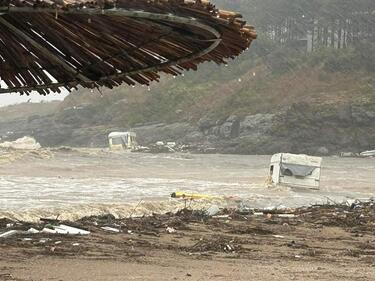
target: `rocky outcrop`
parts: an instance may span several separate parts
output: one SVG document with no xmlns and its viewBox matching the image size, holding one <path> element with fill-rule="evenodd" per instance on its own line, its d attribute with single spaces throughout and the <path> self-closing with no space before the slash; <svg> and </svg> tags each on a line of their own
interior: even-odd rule
<svg viewBox="0 0 375 281">
<path fill-rule="evenodd" d="M 176 123 L 168 124 L 160 123 L 158 124 L 146 125 L 133 128 L 131 130 L 137 133 L 137 138 L 142 145 L 147 145 L 161 141 L 172 142 L 181 141 L 186 138 L 192 137 L 196 129 L 196 128 L 188 123 Z M 193 143 L 200 140 L 192 138 Z"/>
<path fill-rule="evenodd" d="M 240 119 L 235 115 L 231 115 L 223 121 L 222 120 L 218 120 L 214 123 L 211 118 L 207 117 L 205 117 L 201 118 L 198 122 L 198 127 L 204 135 L 213 135 L 221 138 L 228 139 L 238 137 L 240 134 Z"/>
<path fill-rule="evenodd" d="M 217 119 L 208 116 L 202 117 L 197 123 L 177 122 L 171 124 L 161 123 L 139 125 L 131 129 L 137 133 L 140 144 L 145 146 L 156 143 L 157 141 L 174 142 L 187 145 L 191 151 L 217 153 L 256 154 L 270 154 L 278 152 L 287 152 L 326 155 L 334 154 L 344 151 L 358 152 L 375 148 L 375 105 L 370 103 L 363 105 L 328 105 L 317 107 L 305 103 L 294 104 L 282 111 L 273 113 L 255 114 L 250 114 L 242 118 L 232 115 L 225 118 Z M 115 127 L 108 120 L 106 114 L 94 114 L 88 109 L 82 110 L 76 109 L 71 111 L 67 110 L 55 115 L 40 116 L 36 115 L 25 119 L 21 119 L 0 123 L 0 134 L 4 141 L 16 139 L 25 136 L 32 136 L 43 146 L 74 146 L 107 147 L 107 135 L 112 131 L 130 130 L 129 128 Z M 98 119 L 94 121 L 93 116 Z"/>
<path fill-rule="evenodd" d="M 344 151 L 358 152 L 375 148 L 375 104 L 357 105 L 340 105 L 334 106 L 330 105 L 315 107 L 305 103 L 292 104 L 287 110 L 272 114 L 268 113 L 245 116 L 239 123 L 239 128 L 229 121 L 239 119 L 231 117 L 223 121 L 218 120 L 214 122 L 206 116 L 198 122 L 198 126 L 205 135 L 206 144 L 216 148 L 216 150 L 225 153 L 256 154 L 269 154 L 282 151 L 287 152 L 326 155 L 334 154 Z M 205 124 L 203 131 L 201 124 Z M 229 134 L 235 130 L 236 134 Z"/>
</svg>

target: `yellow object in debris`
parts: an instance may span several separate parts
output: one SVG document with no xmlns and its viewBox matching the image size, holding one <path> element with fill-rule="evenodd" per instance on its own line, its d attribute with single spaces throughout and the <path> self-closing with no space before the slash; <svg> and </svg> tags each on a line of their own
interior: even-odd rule
<svg viewBox="0 0 375 281">
<path fill-rule="evenodd" d="M 194 199 L 223 199 L 222 197 L 206 195 L 204 194 L 187 193 L 185 192 L 173 192 L 171 195 L 172 198 L 176 198 L 191 199 L 191 200 Z"/>
</svg>

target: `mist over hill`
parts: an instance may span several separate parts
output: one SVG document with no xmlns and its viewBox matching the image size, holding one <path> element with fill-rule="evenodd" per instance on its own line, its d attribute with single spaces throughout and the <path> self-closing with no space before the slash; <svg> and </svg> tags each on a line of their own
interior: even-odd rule
<svg viewBox="0 0 375 281">
<path fill-rule="evenodd" d="M 181 77 L 164 76 L 159 83 L 154 83 L 147 87 L 138 86 L 134 88 L 123 86 L 112 90 L 104 89 L 89 91 L 80 90 L 71 94 L 51 112 L 45 111 L 20 117 L 0 121 L 0 135 L 5 135 L 10 131 L 14 132 L 9 138 L 32 134 L 42 145 L 106 146 L 106 136 L 110 131 L 132 129 L 138 133 L 140 143 L 146 145 L 159 140 L 175 141 L 196 146 L 201 151 L 232 153 L 266 154 L 282 151 L 318 154 L 336 153 L 340 151 L 360 151 L 375 148 L 375 55 L 375 2 L 371 0 L 230 0 L 215 0 L 218 7 L 241 12 L 249 24 L 256 26 L 259 36 L 249 50 L 227 65 L 203 64 L 197 72 L 187 72 Z M 8 115 L 5 108 L 0 115 Z"/>
</svg>

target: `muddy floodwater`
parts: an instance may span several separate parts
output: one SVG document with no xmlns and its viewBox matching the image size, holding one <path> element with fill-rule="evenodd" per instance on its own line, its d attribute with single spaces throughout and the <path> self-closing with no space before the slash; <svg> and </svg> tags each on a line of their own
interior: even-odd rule
<svg viewBox="0 0 375 281">
<path fill-rule="evenodd" d="M 41 216 L 60 216 L 71 219 L 86 215 L 111 212 L 119 216 L 124 216 L 134 213 L 161 212 L 183 207 L 185 202 L 169 198 L 172 192 L 181 191 L 202 193 L 217 196 L 223 196 L 227 199 L 216 201 L 220 205 L 235 204 L 242 200 L 252 207 L 293 207 L 325 202 L 341 202 L 348 199 L 361 199 L 375 197 L 375 157 L 366 159 L 329 157 L 324 158 L 320 191 L 312 191 L 283 188 L 270 189 L 265 187 L 270 156 L 171 154 L 110 153 L 98 150 L 49 151 L 49 157 L 40 157 L 36 154 L 31 154 L 0 164 L 0 215 L 21 219 L 36 219 Z M 210 204 L 208 201 L 199 204 Z"/>
</svg>

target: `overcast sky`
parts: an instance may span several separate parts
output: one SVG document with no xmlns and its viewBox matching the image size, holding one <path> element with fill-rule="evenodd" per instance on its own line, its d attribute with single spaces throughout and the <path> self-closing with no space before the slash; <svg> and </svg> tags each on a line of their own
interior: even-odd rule
<svg viewBox="0 0 375 281">
<path fill-rule="evenodd" d="M 55 94 L 51 94 L 47 96 L 43 96 L 38 94 L 39 93 L 32 93 L 31 95 L 27 96 L 25 95 L 21 96 L 21 95 L 17 93 L 5 94 L 0 94 L 0 107 L 6 106 L 8 105 L 26 102 L 30 101 L 31 102 L 49 101 L 56 100 L 60 100 L 64 99 L 67 95 L 69 93 L 65 92 L 67 93 Z"/>
<path fill-rule="evenodd" d="M 36 92 L 31 92 L 33 93 L 28 96 L 26 95 L 22 95 L 22 97 L 19 93 L 1 94 L 0 95 L 0 107 L 7 106 L 12 104 L 16 104 L 26 102 L 35 102 L 40 103 L 38 102 L 42 101 L 63 100 L 68 94 L 67 90 L 62 90 L 62 94 L 50 94 L 46 96 L 40 95 L 40 94 Z M 7 85 L 0 78 L 0 87 L 3 88 L 7 88 Z"/>
</svg>

